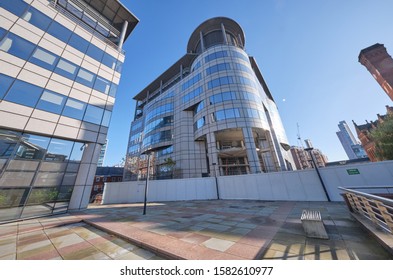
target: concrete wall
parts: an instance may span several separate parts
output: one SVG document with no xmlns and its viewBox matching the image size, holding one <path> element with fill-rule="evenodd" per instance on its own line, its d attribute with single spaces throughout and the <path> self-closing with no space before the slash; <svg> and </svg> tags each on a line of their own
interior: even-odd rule
<svg viewBox="0 0 393 280">
<path fill-rule="evenodd" d="M 315 170 L 301 170 L 303 171 L 280 172 L 234 176 L 223 176 L 217 178 L 219 194 L 220 199 L 278 200 L 289 201 L 327 201 L 325 192 Z M 319 169 L 327 191 L 332 201 L 342 201 L 338 187 L 364 187 L 363 191 L 374 193 L 393 193 L 393 189 L 383 188 L 388 186 L 393 187 L 393 161 L 384 161 L 386 162 L 367 163 L 328 167 Z M 181 179 L 149 181 L 148 201 L 204 200 L 209 199 L 217 199 L 217 192 L 215 178 L 193 178 L 191 179 Z M 103 200 L 104 204 L 120 203 L 143 202 L 145 181 L 135 182 L 107 183 L 105 187 Z M 347 169 L 357 169 L 359 174 L 349 175 Z"/>
</svg>

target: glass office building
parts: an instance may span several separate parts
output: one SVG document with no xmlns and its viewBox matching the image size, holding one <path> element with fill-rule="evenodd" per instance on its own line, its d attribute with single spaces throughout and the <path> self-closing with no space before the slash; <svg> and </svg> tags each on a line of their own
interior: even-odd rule
<svg viewBox="0 0 393 280">
<path fill-rule="evenodd" d="M 105 142 L 123 62 L 125 57 L 121 47 L 139 20 L 117 0 L 0 0 L 0 222 L 66 212 L 69 209 L 80 209 L 87 206 L 92 184 L 101 147 Z"/>
<path fill-rule="evenodd" d="M 241 27 L 234 21 L 228 18 L 218 17 L 206 21 L 196 28 L 189 40 L 186 54 L 133 98 L 137 101 L 134 120 L 131 125 L 124 176 L 126 180 L 136 180 L 146 178 L 148 165 L 153 178 L 161 179 L 168 178 L 184 178 L 246 174 L 291 170 L 294 165 L 287 139 L 276 105 L 255 60 L 244 51 L 245 37 Z M 150 161 L 146 160 L 149 154 Z"/>
</svg>

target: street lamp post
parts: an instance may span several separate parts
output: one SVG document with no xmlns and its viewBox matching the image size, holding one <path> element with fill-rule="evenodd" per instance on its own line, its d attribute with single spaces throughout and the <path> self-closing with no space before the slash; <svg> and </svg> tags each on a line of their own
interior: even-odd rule
<svg viewBox="0 0 393 280">
<path fill-rule="evenodd" d="M 326 188 L 326 187 L 320 174 L 319 169 L 316 162 L 315 161 L 312 152 L 313 148 L 311 147 L 307 148 L 304 148 L 306 149 L 304 150 L 308 152 L 310 156 L 314 167 L 317 173 L 317 174 L 322 186 L 328 201 L 330 202 L 331 200 Z"/>
<path fill-rule="evenodd" d="M 146 213 L 147 199 L 148 184 L 149 178 L 150 162 L 150 154 L 147 154 L 148 158 L 147 167 L 147 174 L 145 186 L 144 198 L 144 202 L 143 215 L 147 214 Z"/>
</svg>

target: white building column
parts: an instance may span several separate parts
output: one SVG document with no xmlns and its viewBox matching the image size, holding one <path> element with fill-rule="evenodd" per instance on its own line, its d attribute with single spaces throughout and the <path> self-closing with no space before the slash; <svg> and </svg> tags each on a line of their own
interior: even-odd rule
<svg viewBox="0 0 393 280">
<path fill-rule="evenodd" d="M 68 209 L 71 210 L 85 209 L 88 206 L 91 192 L 97 167 L 97 164 L 102 145 L 97 143 L 86 143 L 83 155 L 81 161 L 73 192 L 70 200 Z"/>
<path fill-rule="evenodd" d="M 248 161 L 251 173 L 253 174 L 257 173 L 261 173 L 262 171 L 260 164 L 258 155 L 256 149 L 255 140 L 254 142 L 253 132 L 251 127 L 244 127 L 242 129 L 244 140 L 245 146 L 246 148 Z"/>
</svg>

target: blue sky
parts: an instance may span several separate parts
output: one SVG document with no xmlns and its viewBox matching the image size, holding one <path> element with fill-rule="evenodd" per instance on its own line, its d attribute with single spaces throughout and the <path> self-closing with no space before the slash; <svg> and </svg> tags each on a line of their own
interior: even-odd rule
<svg viewBox="0 0 393 280">
<path fill-rule="evenodd" d="M 393 55 L 392 17 L 393 1 L 389 0 L 357 1 L 323 0 L 244 0 L 240 1 L 230 0 L 122 0 L 123 4 L 139 18 L 140 22 L 125 43 L 126 58 L 108 135 L 109 143 L 104 164 L 110 166 L 119 163 L 126 153 L 130 124 L 133 119 L 135 103 L 132 98 L 181 57 L 185 54 L 189 37 L 198 25 L 210 18 L 220 16 L 232 18 L 242 26 L 246 37 L 246 52 L 255 58 L 277 104 L 290 145 L 298 145 L 297 133 L 297 123 L 299 124 L 301 139 L 312 139 L 313 145 L 327 155 L 330 161 L 348 159 L 336 135 L 338 122 L 345 119 L 355 133 L 352 120 L 362 125 L 367 120 L 376 120 L 376 113 L 385 114 L 385 105 L 392 106 L 392 102 L 370 74 L 357 60 L 360 50 L 376 43 L 384 44 L 390 54 Z"/>
</svg>

